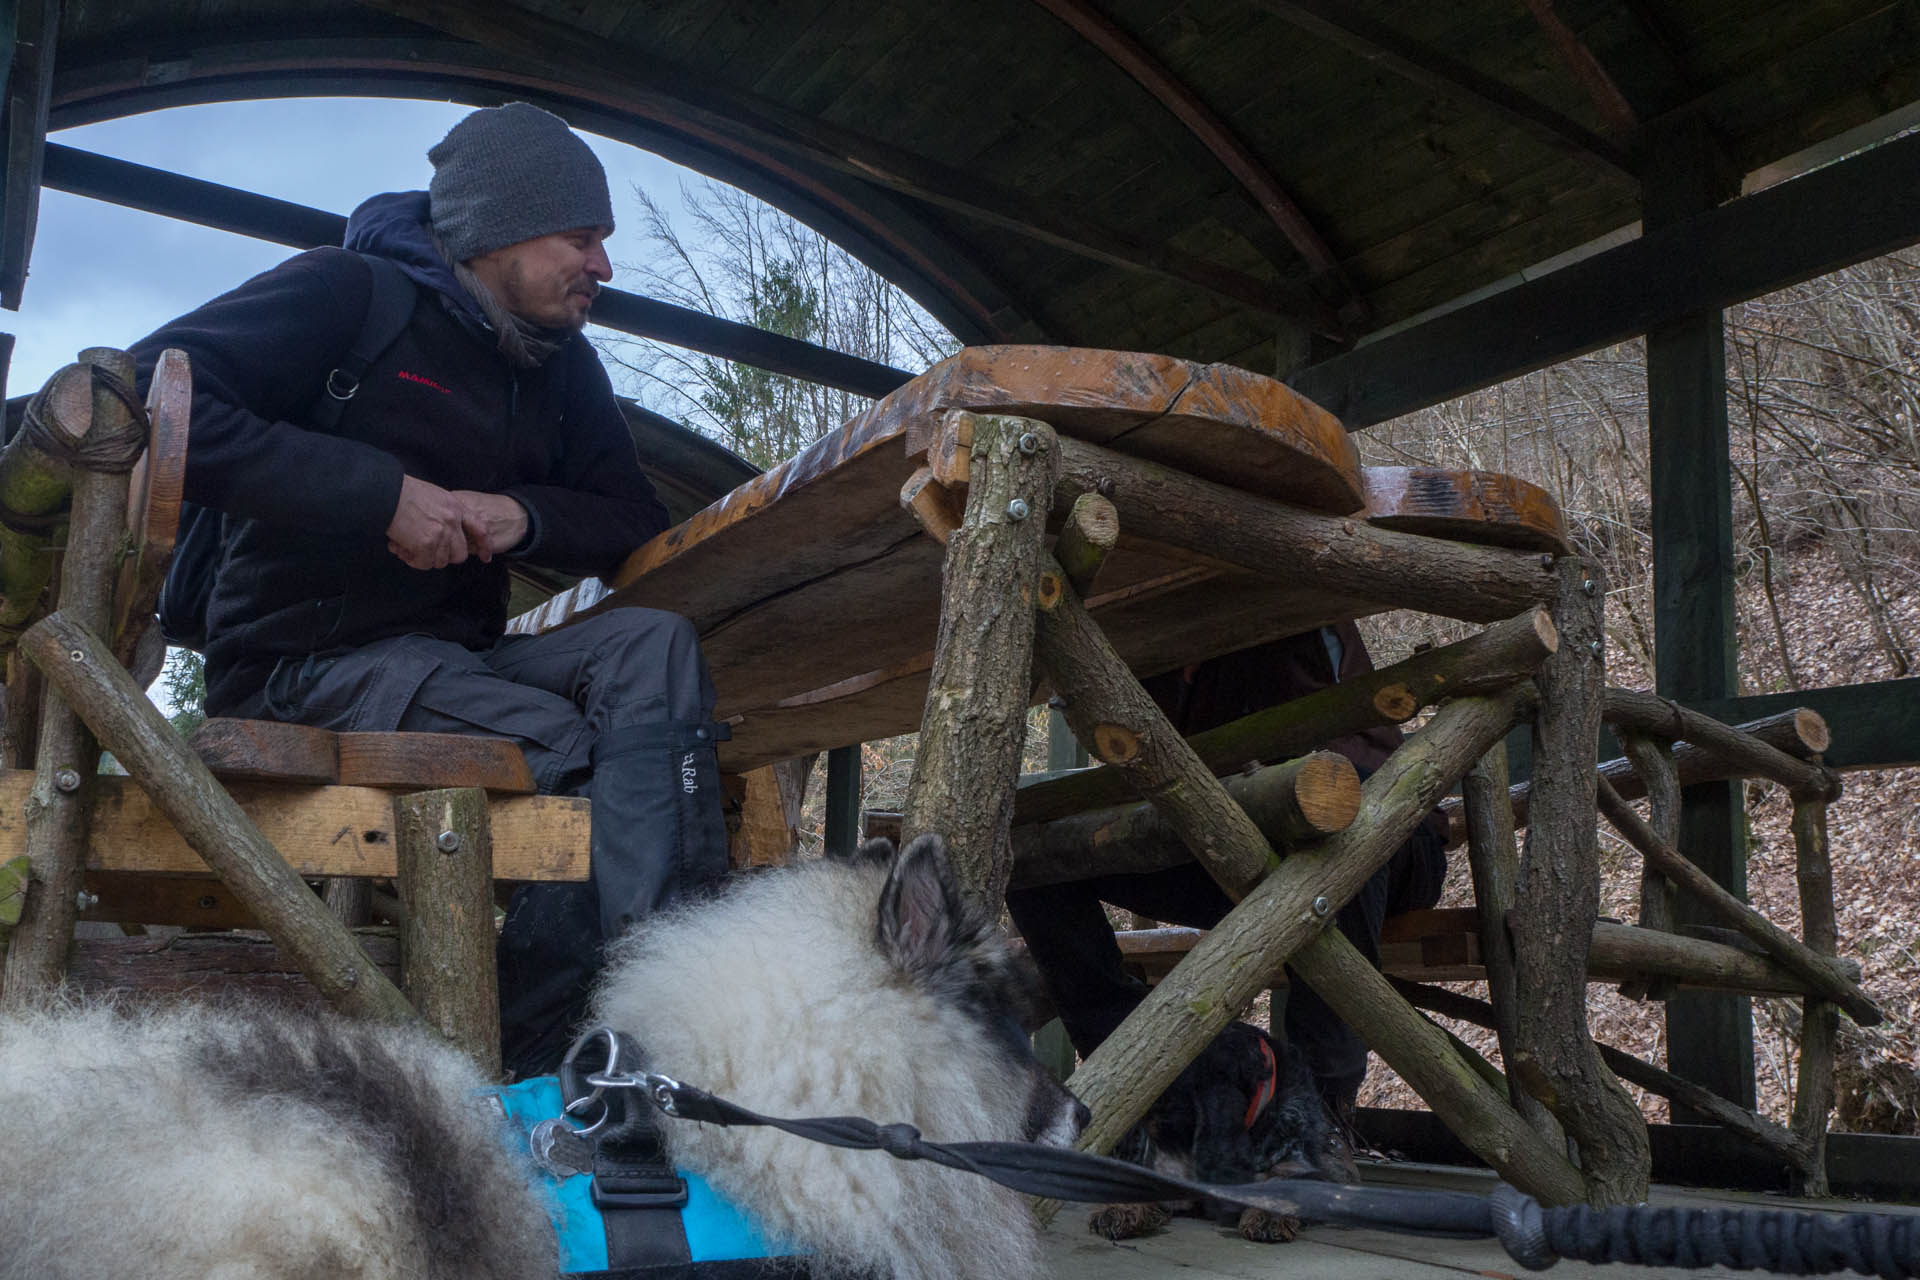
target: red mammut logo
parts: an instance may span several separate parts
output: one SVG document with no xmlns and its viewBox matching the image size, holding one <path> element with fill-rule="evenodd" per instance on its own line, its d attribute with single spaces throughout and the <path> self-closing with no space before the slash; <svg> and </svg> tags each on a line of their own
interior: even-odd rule
<svg viewBox="0 0 1920 1280">
<path fill-rule="evenodd" d="M 444 394 L 451 394 L 450 389 L 429 378 L 403 369 L 396 374 L 400 379 L 412 382 L 429 388 Z"/>
</svg>

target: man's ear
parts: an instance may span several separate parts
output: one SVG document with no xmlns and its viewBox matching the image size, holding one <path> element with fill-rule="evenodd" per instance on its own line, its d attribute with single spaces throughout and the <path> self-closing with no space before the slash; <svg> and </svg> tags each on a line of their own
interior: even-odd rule
<svg viewBox="0 0 1920 1280">
<path fill-rule="evenodd" d="M 876 935 L 882 951 L 897 968 L 910 976 L 926 978 L 937 974 L 952 957 L 966 906 L 948 865 L 942 839 L 929 833 L 912 840 L 894 860 L 877 906 Z"/>
</svg>

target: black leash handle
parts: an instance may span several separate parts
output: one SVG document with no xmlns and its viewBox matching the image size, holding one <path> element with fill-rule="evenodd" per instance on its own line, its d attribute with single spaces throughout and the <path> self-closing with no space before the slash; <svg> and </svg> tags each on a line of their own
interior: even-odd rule
<svg viewBox="0 0 1920 1280">
<path fill-rule="evenodd" d="M 932 1143 L 909 1124 L 881 1125 L 861 1117 L 790 1119 L 766 1116 L 665 1076 L 643 1073 L 617 1083 L 640 1089 L 667 1116 L 725 1126 L 764 1126 L 839 1148 L 884 1151 L 898 1159 L 920 1159 L 976 1174 L 1016 1191 L 1053 1199 L 1101 1204 L 1193 1199 L 1240 1209 L 1253 1208 L 1322 1223 L 1380 1228 L 1403 1233 L 1460 1238 L 1493 1238 L 1522 1267 L 1542 1271 L 1561 1259 L 1645 1266 L 1761 1270 L 1790 1275 L 1856 1274 L 1898 1280 L 1920 1278 L 1920 1216 L 1751 1209 L 1684 1209 L 1639 1205 L 1598 1210 L 1585 1206 L 1549 1207 L 1503 1183 L 1488 1197 L 1456 1192 L 1357 1187 L 1312 1180 L 1284 1179 L 1230 1186 L 1198 1183 L 1107 1157 L 1067 1149 L 1012 1142 Z"/>
</svg>

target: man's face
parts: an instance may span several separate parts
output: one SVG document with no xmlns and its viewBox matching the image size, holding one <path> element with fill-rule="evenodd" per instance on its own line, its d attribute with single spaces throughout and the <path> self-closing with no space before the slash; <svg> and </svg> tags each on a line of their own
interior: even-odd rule
<svg viewBox="0 0 1920 1280">
<path fill-rule="evenodd" d="M 548 329 L 582 329 L 600 285 L 611 279 L 611 266 L 603 246 L 611 227 L 593 227 L 554 233 L 475 256 L 467 264 L 508 310 L 529 323 Z"/>
</svg>

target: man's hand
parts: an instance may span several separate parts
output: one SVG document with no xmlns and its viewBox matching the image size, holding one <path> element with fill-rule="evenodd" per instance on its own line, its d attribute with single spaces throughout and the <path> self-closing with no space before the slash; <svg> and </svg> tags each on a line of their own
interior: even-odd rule
<svg viewBox="0 0 1920 1280">
<path fill-rule="evenodd" d="M 485 563 L 494 555 L 511 550 L 526 536 L 529 522 L 527 511 L 516 499 L 506 495 L 463 490 L 452 492 L 451 496 L 461 504 L 468 549 Z"/>
<path fill-rule="evenodd" d="M 464 562 L 469 553 L 469 538 L 466 523 L 466 508 L 455 494 L 423 480 L 404 475 L 402 487 L 394 515 L 386 531 L 390 551 L 413 569 L 430 570 Z"/>
</svg>

